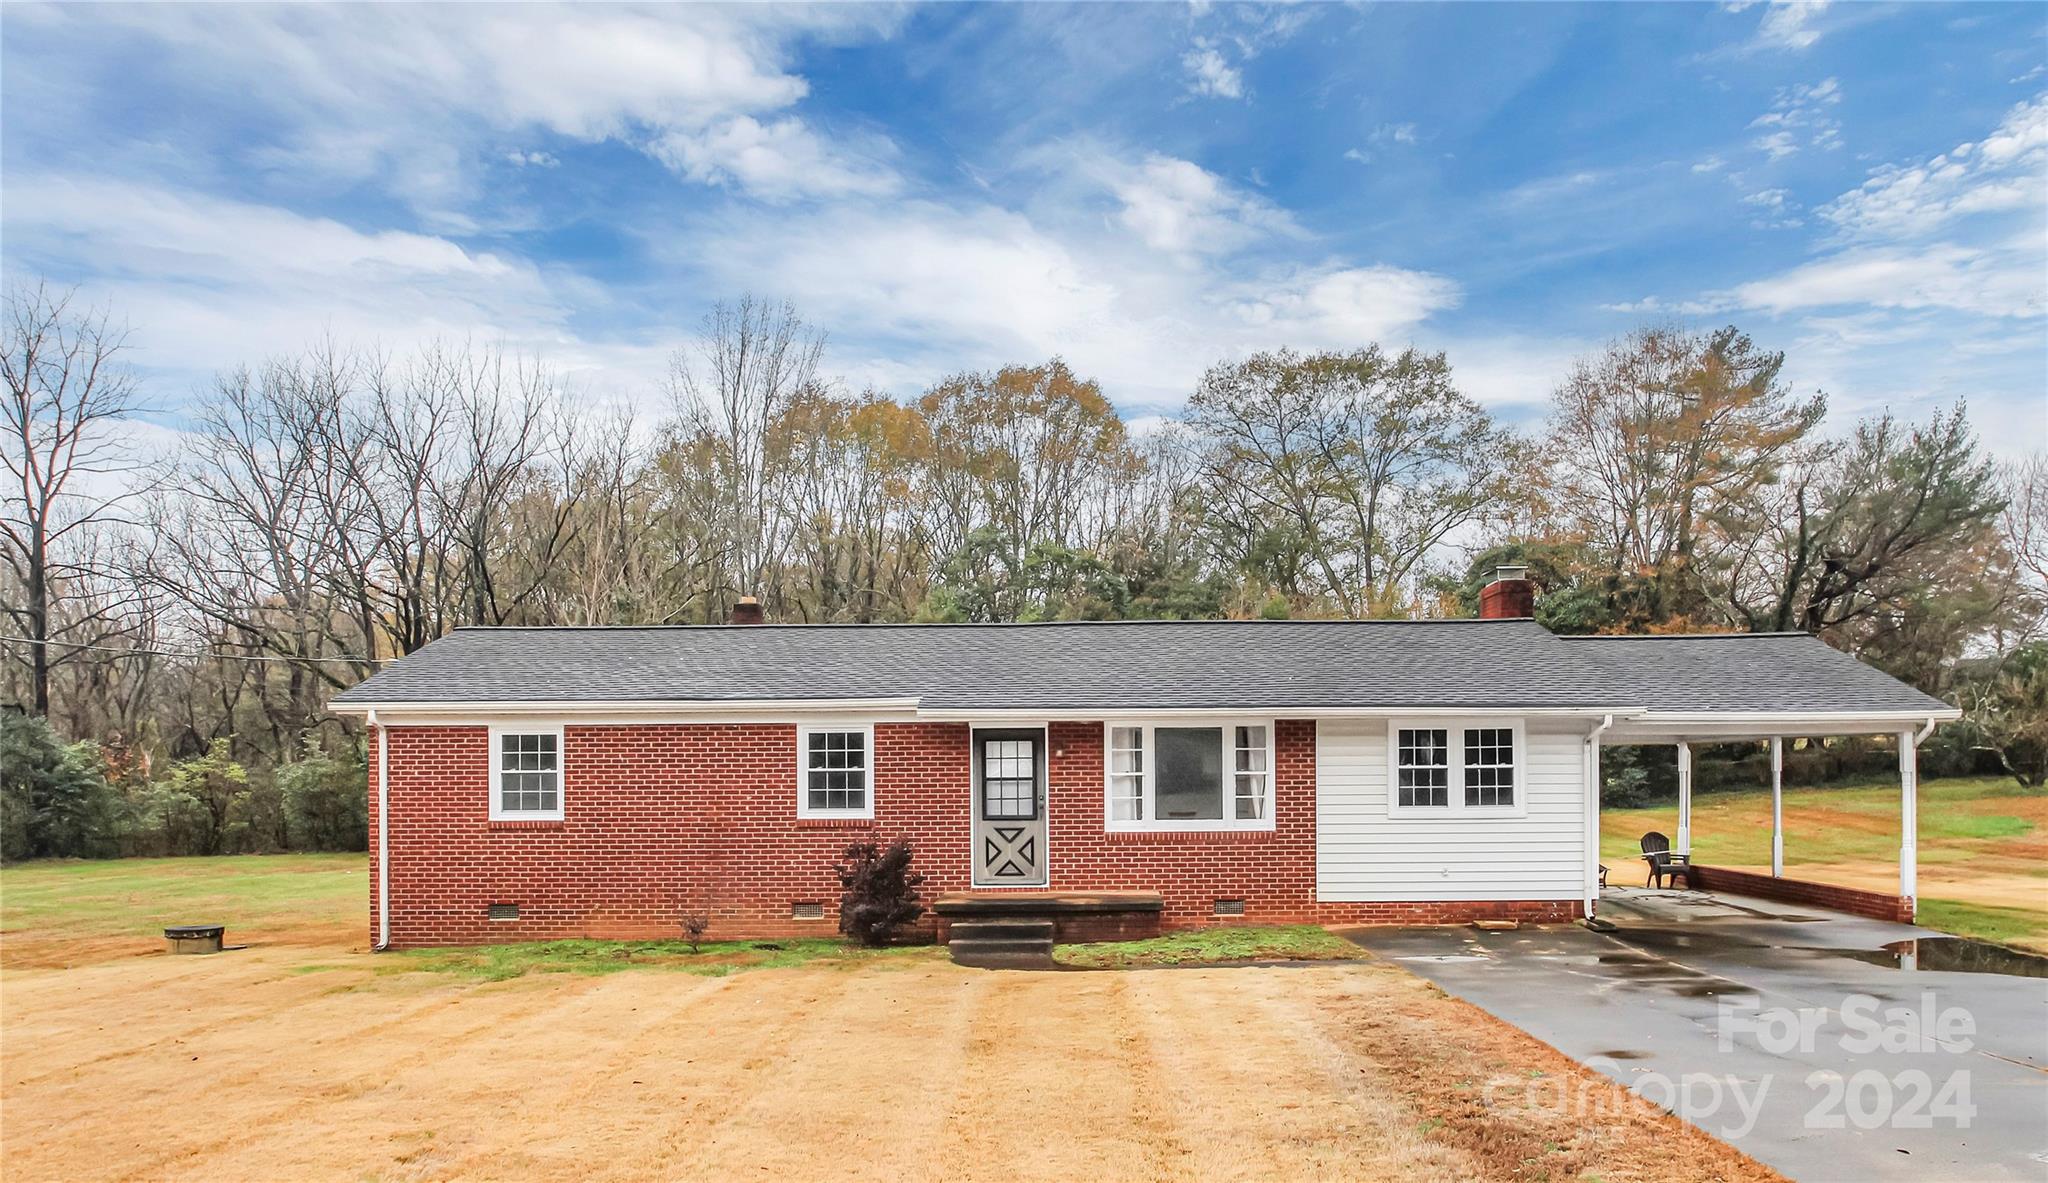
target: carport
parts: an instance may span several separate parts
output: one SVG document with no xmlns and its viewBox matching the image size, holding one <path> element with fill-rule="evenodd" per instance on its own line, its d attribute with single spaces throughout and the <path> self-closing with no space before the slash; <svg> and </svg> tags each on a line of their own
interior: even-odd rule
<svg viewBox="0 0 2048 1183">
<path fill-rule="evenodd" d="M 1961 717 L 1958 709 L 1918 692 L 1806 633 L 1567 637 L 1614 685 L 1645 704 L 1645 710 L 1612 717 L 1594 730 L 1588 744 L 1589 783 L 1598 785 L 1600 748 L 1625 745 L 1670 745 L 1676 748 L 1679 798 L 1674 852 L 1692 855 L 1693 744 L 1752 741 L 1769 744 L 1773 823 L 1769 876 L 1724 867 L 1697 866 L 1696 885 L 1710 891 L 1727 891 L 1911 923 L 1916 911 L 1918 746 L 1939 723 Z M 1787 740 L 1879 735 L 1896 747 L 1900 789 L 1898 894 L 1894 895 L 1786 877 L 1783 814 L 1783 754 Z M 1588 802 L 1588 915 L 1598 909 L 1598 799 Z"/>
</svg>

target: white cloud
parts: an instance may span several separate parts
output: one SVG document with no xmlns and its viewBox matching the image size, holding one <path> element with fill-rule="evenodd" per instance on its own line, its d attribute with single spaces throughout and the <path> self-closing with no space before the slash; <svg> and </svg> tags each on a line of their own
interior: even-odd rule
<svg viewBox="0 0 2048 1183">
<path fill-rule="evenodd" d="M 1462 301 L 1459 286 L 1443 276 L 1385 266 L 1307 268 L 1282 278 L 1240 285 L 1241 296 L 1227 306 L 1246 327 L 1287 340 L 1325 347 L 1341 348 L 1376 341 L 1390 342 L 1410 332 L 1432 313 L 1456 307 Z"/>
<path fill-rule="evenodd" d="M 1120 222 L 1151 246 L 1161 251 L 1211 253 L 1226 252 L 1271 234 L 1300 234 L 1299 228 L 1288 214 L 1261 198 L 1233 188 L 1217 176 L 1190 162 L 1154 153 L 1135 166 L 1105 165 L 1106 181 L 1122 204 Z"/>
<path fill-rule="evenodd" d="M 744 114 L 700 131 L 671 131 L 653 142 L 653 154 L 685 177 L 705 183 L 737 186 L 773 201 L 803 196 L 837 196 L 851 194 L 887 194 L 899 188 L 899 179 L 890 168 L 873 157 L 889 153 L 886 143 L 876 145 L 866 156 L 826 143 L 801 120 L 790 116 L 766 124 Z"/>
<path fill-rule="evenodd" d="M 1188 75 L 1188 90 L 1198 95 L 1240 100 L 1244 94 L 1242 71 L 1231 65 L 1214 43 L 1199 40 L 1182 58 L 1182 64 Z"/>
<path fill-rule="evenodd" d="M 1413 145 L 1418 142 L 1416 123 L 1408 123 L 1383 123 L 1377 126 L 1371 134 L 1370 141 L 1376 145 L 1394 144 Z"/>
<path fill-rule="evenodd" d="M 1696 174 L 1705 174 L 1718 172 L 1725 167 L 1725 161 L 1717 155 L 1711 155 L 1706 158 L 1693 164 L 1690 171 Z"/>
<path fill-rule="evenodd" d="M 1738 305 L 1778 313 L 1809 309 L 1863 307 L 1911 310 L 1935 308 L 1999 318 L 2032 318 L 2044 314 L 2039 245 L 2015 243 L 2003 250 L 1943 244 L 1920 249 L 1855 248 L 1806 264 L 1769 279 L 1741 285 L 1729 294 Z M 2032 256 L 2034 267 L 2014 267 L 2015 256 Z"/>
<path fill-rule="evenodd" d="M 156 186 L 78 177 L 9 177 L 4 211 L 10 281 L 41 273 L 81 277 L 83 291 L 134 327 L 134 363 L 149 376 L 151 400 L 174 405 L 211 372 L 304 348 L 323 339 L 400 353 L 436 339 L 502 343 L 544 358 L 565 374 L 603 382 L 611 391 L 653 390 L 666 349 L 583 339 L 569 328 L 573 309 L 589 309 L 603 298 L 583 282 L 498 253 L 470 250 L 440 237 L 399 231 L 365 231 L 328 219 Z"/>
<path fill-rule="evenodd" d="M 2010 211 L 2039 210 L 2048 204 L 2048 123 L 2048 94 L 2014 106 L 1995 131 L 1979 143 L 1966 143 L 1919 164 L 1887 165 L 1873 171 L 1868 181 L 1821 208 L 1821 215 L 1852 238 L 1895 238 L 1928 234 L 1969 215 Z"/>
<path fill-rule="evenodd" d="M 534 150 L 527 151 L 513 150 L 507 153 L 507 161 L 516 166 L 553 168 L 559 166 L 560 160 L 552 154 L 544 151 Z"/>
<path fill-rule="evenodd" d="M 1798 150 L 1795 138 L 1788 132 L 1778 131 L 1761 137 L 1752 142 L 1755 148 L 1766 153 L 1770 160 L 1774 161 L 1795 154 Z"/>
<path fill-rule="evenodd" d="M 710 290 L 756 290 L 785 295 L 843 339 L 863 342 L 861 357 L 887 356 L 891 363 L 875 373 L 835 358 L 853 381 L 900 382 L 905 373 L 916 376 L 911 389 L 951 370 L 1062 356 L 1128 406 L 1173 406 L 1186 396 L 1206 366 L 1222 358 L 1271 347 L 1353 348 L 1374 340 L 1393 345 L 1460 301 L 1460 288 L 1445 276 L 1393 267 L 1330 262 L 1316 266 L 1255 264 L 1171 253 L 1100 221 L 1043 222 L 996 206 L 905 201 L 828 207 L 770 220 L 751 210 L 730 214 L 708 229 L 724 246 L 708 263 Z M 1166 241 L 1177 241 L 1178 228 L 1169 222 Z"/>
<path fill-rule="evenodd" d="M 1773 0 L 1760 21 L 1754 43 L 1760 47 L 1802 52 L 1820 41 L 1821 32 L 1811 26 L 1829 7 L 1828 0 Z"/>
<path fill-rule="evenodd" d="M 1827 150 L 1841 147 L 1840 122 L 1829 111 L 1842 101 L 1838 79 L 1831 76 L 1818 83 L 1779 88 L 1770 110 L 1750 123 L 1751 129 L 1773 129 L 1753 141 L 1753 147 L 1764 152 L 1773 161 L 1792 155 L 1805 146 Z"/>
<path fill-rule="evenodd" d="M 1729 310 L 1731 306 L 1725 298 L 1687 301 L 1667 301 L 1654 296 L 1646 296 L 1634 301 L 1603 303 L 1598 306 L 1604 311 L 1643 316 L 1695 316 L 1718 315 Z"/>
<path fill-rule="evenodd" d="M 356 181 L 389 174 L 392 188 L 432 203 L 472 194 L 476 183 L 442 145 L 463 141 L 475 126 L 510 132 L 540 130 L 587 143 L 611 139 L 674 161 L 673 136 L 731 137 L 736 119 L 781 115 L 770 127 L 785 128 L 810 87 L 786 65 L 796 40 L 873 33 L 898 18 L 885 11 L 853 8 L 514 6 L 493 10 L 486 21 L 465 6 L 397 5 L 350 9 L 314 6 L 133 6 L 68 15 L 81 38 L 99 38 L 110 21 L 161 43 L 165 68 L 203 74 L 209 83 L 243 86 L 264 96 L 267 110 L 285 123 L 285 142 L 258 151 Z M 745 184 L 753 169 L 721 166 L 689 175 Z M 838 176 L 860 170 L 834 161 L 829 140 L 814 139 L 813 164 L 824 158 Z M 787 179 L 770 166 L 757 171 L 785 190 Z"/>
<path fill-rule="evenodd" d="M 1800 208 L 1797 202 L 1790 199 L 1789 192 L 1781 187 L 1757 191 L 1747 195 L 1742 199 L 1745 204 L 1756 208 L 1758 212 L 1752 223 L 1753 227 L 1762 229 L 1795 228 L 1803 224 L 1803 220 L 1797 216 Z"/>
</svg>

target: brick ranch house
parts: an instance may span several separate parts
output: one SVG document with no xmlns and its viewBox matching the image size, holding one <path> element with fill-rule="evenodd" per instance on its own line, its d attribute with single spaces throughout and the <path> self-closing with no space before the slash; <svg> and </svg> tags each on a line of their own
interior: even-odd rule
<svg viewBox="0 0 2048 1183">
<path fill-rule="evenodd" d="M 1061 918 L 1061 940 L 1229 922 L 1448 922 L 1485 917 L 1564 922 L 1597 905 L 1597 769 L 1601 744 L 1852 732 L 1897 735 L 1906 768 L 1915 735 L 1957 712 L 1806 635 L 1567 639 L 1528 620 L 1532 589 L 1511 570 L 1486 590 L 1481 620 L 1065 623 L 984 625 L 773 625 L 457 629 L 333 699 L 332 710 L 365 717 L 371 742 L 372 932 L 377 948 L 571 937 L 674 938 L 685 913 L 708 912 L 713 939 L 833 932 L 838 888 L 829 866 L 851 840 L 909 838 L 929 900 L 1079 903 Z"/>
</svg>

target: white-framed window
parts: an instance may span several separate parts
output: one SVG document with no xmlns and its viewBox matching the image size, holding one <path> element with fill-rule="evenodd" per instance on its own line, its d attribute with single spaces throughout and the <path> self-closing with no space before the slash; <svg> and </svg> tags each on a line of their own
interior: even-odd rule
<svg viewBox="0 0 2048 1183">
<path fill-rule="evenodd" d="M 558 725 L 503 725 L 490 728 L 491 780 L 489 816 L 491 820 L 562 820 L 564 816 L 563 765 L 563 729 Z"/>
<path fill-rule="evenodd" d="M 1273 829 L 1273 723 L 1269 720 L 1110 721 L 1105 734 L 1105 827 L 1111 831 L 1262 830 Z"/>
<path fill-rule="evenodd" d="M 873 729 L 870 725 L 800 725 L 797 744 L 798 780 L 798 816 L 802 818 L 873 818 Z"/>
<path fill-rule="evenodd" d="M 1388 812 L 1395 816 L 1523 816 L 1526 811 L 1522 724 L 1514 719 L 1391 720 L 1388 733 Z"/>
</svg>

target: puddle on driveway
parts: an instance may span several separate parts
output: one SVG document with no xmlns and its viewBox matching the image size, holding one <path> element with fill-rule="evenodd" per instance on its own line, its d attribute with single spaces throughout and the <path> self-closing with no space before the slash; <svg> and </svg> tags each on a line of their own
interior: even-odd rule
<svg viewBox="0 0 2048 1183">
<path fill-rule="evenodd" d="M 2048 958 L 2021 952 L 1991 943 L 1956 937 L 1937 937 L 1894 942 L 1875 950 L 1832 948 L 1810 948 L 1806 951 L 1848 958 L 1883 967 L 1907 971 L 1975 973 L 2048 978 Z"/>
<path fill-rule="evenodd" d="M 1783 950 L 1845 958 L 1903 971 L 1974 973 L 2048 978 L 2048 957 L 2026 953 L 1984 941 L 1946 935 L 1893 942 L 1876 949 L 1796 945 L 1743 938 L 1750 936 L 1694 928 L 1686 934 L 1658 928 L 1623 929 L 1613 934 L 1628 943 L 1672 955 L 1697 953 L 1755 957 L 1758 951 Z M 1638 954 L 1602 955 L 1601 962 L 1627 967 Z"/>
</svg>

